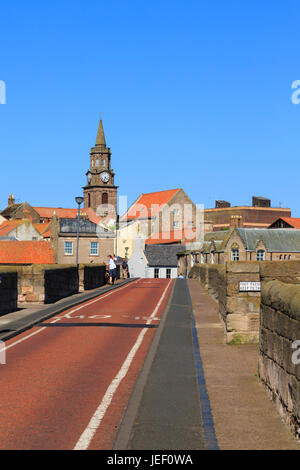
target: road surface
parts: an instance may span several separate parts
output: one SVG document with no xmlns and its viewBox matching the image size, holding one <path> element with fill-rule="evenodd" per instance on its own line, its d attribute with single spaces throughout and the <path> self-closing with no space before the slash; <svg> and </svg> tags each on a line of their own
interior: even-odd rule
<svg viewBox="0 0 300 470">
<path fill-rule="evenodd" d="M 173 281 L 162 279 L 140 279 L 131 283 L 109 292 L 66 311 L 6 342 L 6 365 L 0 365 L 0 384 L 1 396 L 0 419 L 0 449 L 111 449 L 123 415 L 137 378 L 143 364 L 168 298 Z"/>
</svg>

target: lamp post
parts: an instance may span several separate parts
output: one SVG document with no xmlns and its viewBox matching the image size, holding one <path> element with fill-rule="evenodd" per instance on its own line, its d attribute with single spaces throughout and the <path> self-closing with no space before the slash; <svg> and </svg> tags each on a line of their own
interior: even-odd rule
<svg viewBox="0 0 300 470">
<path fill-rule="evenodd" d="M 78 263 L 79 245 L 79 231 L 80 213 L 80 207 L 84 200 L 84 198 L 82 197 L 75 197 L 75 200 L 78 205 L 77 225 L 77 238 L 76 255 L 76 267 L 78 267 Z"/>
</svg>

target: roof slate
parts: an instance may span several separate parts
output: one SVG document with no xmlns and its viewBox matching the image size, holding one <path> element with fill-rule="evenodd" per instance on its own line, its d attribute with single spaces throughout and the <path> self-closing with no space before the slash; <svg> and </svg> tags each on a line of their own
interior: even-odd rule
<svg viewBox="0 0 300 470">
<path fill-rule="evenodd" d="M 294 229 L 295 230 L 287 229 L 252 229 L 238 228 L 237 230 L 239 234 L 245 243 L 248 250 L 255 250 L 256 245 L 261 238 L 269 252 L 300 252 L 300 230 Z"/>
<path fill-rule="evenodd" d="M 185 246 L 181 245 L 147 245 L 144 251 L 149 267 L 177 267 L 177 253 L 181 252 L 185 250 Z"/>
</svg>

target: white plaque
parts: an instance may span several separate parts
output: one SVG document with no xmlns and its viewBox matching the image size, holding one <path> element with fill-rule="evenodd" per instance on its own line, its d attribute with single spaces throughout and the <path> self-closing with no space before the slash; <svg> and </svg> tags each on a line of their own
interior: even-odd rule
<svg viewBox="0 0 300 470">
<path fill-rule="evenodd" d="M 239 284 L 239 291 L 242 292 L 260 292 L 261 290 L 261 282 L 251 282 L 253 281 L 248 282 L 244 282 L 240 281 Z"/>
</svg>

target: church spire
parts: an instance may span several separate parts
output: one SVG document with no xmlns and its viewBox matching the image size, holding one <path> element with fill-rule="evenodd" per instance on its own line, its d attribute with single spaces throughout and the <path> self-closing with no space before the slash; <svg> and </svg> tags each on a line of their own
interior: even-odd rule
<svg viewBox="0 0 300 470">
<path fill-rule="evenodd" d="M 101 146 L 106 147 L 106 144 L 104 132 L 103 128 L 102 117 L 100 119 L 97 135 L 96 140 L 96 146 L 100 145 Z"/>
</svg>

